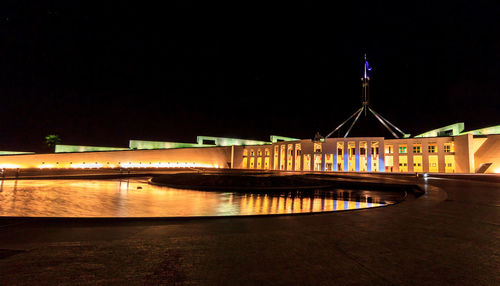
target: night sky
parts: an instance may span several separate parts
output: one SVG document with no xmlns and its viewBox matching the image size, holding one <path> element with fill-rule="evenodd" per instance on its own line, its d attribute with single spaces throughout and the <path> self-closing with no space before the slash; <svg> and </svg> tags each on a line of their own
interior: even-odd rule
<svg viewBox="0 0 500 286">
<path fill-rule="evenodd" d="M 59 134 L 64 144 L 128 147 L 128 139 L 194 142 L 197 135 L 205 135 L 268 140 L 271 134 L 311 139 L 316 131 L 326 135 L 361 106 L 361 78 L 364 52 L 373 68 L 371 79 L 371 107 L 406 132 L 414 135 L 463 120 L 468 130 L 500 124 L 499 73 L 500 67 L 500 1 L 492 1 L 417 1 L 405 5 L 400 1 L 384 4 L 360 1 L 331 1 L 331 6 L 322 6 L 312 1 L 274 4 L 270 1 L 234 1 L 216 4 L 212 1 L 67 1 L 14 1 L 2 0 L 0 7 L 0 150 L 44 151 L 44 135 Z M 372 115 L 366 115 L 353 129 L 351 136 L 391 136 Z"/>
</svg>

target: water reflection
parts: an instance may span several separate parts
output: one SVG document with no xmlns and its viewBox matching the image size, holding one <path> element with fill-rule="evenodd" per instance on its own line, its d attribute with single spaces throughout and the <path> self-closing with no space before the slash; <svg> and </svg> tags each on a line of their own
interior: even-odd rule
<svg viewBox="0 0 500 286">
<path fill-rule="evenodd" d="M 206 192 L 191 190 L 184 190 L 148 185 L 146 179 L 129 179 L 124 180 L 24 180 L 16 181 L 8 180 L 0 182 L 0 216 L 7 216 L 74 217 L 162 217 L 185 216 L 215 216 L 281 214 L 335 211 L 359 209 L 382 206 L 402 200 L 402 195 L 398 193 L 389 193 L 369 191 L 335 190 L 306 192 L 302 191 L 292 191 L 269 194 L 250 194 L 227 192 Z"/>
</svg>

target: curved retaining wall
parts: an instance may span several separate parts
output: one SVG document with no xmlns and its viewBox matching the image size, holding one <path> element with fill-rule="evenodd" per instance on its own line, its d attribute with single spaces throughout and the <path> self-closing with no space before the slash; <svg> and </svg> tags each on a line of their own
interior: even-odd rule
<svg viewBox="0 0 500 286">
<path fill-rule="evenodd" d="M 190 148 L 174 149 L 152 150 L 134 150 L 120 151 L 98 152 L 72 153 L 41 154 L 25 155 L 0 156 L 0 168 L 96 168 L 139 167 L 201 167 L 226 168 L 230 165 L 231 159 L 231 147 L 208 147 L 206 148 Z"/>
</svg>

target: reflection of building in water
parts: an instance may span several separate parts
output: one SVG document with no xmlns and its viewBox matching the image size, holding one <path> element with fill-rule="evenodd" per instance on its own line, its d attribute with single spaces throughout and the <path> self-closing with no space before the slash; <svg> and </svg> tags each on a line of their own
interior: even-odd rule
<svg viewBox="0 0 500 286">
<path fill-rule="evenodd" d="M 273 195 L 265 194 L 245 194 L 240 197 L 240 214 L 261 214 L 265 213 L 274 214 L 300 213 L 311 212 L 338 211 L 358 209 L 383 206 L 388 202 L 381 201 L 378 197 L 374 197 L 349 191 L 323 192 L 314 192 L 310 193 L 306 192 L 295 191 L 293 192 L 287 192 Z"/>
</svg>

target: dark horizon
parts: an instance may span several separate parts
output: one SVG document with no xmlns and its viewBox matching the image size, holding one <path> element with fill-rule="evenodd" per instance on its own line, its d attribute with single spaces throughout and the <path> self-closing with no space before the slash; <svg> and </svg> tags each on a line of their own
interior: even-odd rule
<svg viewBox="0 0 500 286">
<path fill-rule="evenodd" d="M 192 142 L 200 135 L 268 140 L 270 134 L 311 139 L 317 131 L 326 135 L 361 106 L 361 80 L 364 53 L 373 68 L 371 79 L 371 107 L 404 131 L 413 135 L 458 122 L 464 122 L 466 131 L 500 124 L 498 113 L 500 105 L 497 74 L 500 67 L 499 3 L 492 1 L 445 4 L 417 4 L 360 2 L 321 7 L 306 3 L 284 6 L 265 2 L 220 4 L 203 3 L 146 4 L 136 1 L 126 1 L 116 5 L 89 1 L 70 1 L 32 2 L 5 1 L 0 6 L 0 26 L 3 42 L 0 48 L 0 150 L 27 151 L 44 151 L 44 135 L 59 134 L 64 144 L 128 147 L 128 139 Z M 351 131 L 350 136 L 393 136 L 371 115 L 366 115 Z"/>
</svg>

